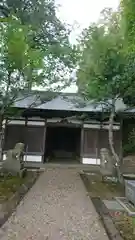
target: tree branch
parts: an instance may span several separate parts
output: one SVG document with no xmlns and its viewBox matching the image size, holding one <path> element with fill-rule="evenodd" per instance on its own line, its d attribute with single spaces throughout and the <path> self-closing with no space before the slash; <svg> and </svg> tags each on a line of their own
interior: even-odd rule
<svg viewBox="0 0 135 240">
<path fill-rule="evenodd" d="M 0 10 L 2 14 L 6 17 L 8 17 L 10 12 L 8 8 L 6 6 L 0 5 Z"/>
</svg>

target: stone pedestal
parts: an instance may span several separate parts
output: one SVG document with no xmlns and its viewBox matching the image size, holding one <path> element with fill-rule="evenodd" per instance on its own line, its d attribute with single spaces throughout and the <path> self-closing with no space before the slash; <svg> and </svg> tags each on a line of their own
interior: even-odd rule
<svg viewBox="0 0 135 240">
<path fill-rule="evenodd" d="M 131 202 L 135 207 L 135 181 L 134 180 L 130 181 L 129 180 L 125 180 L 125 195 L 128 201 Z"/>
</svg>

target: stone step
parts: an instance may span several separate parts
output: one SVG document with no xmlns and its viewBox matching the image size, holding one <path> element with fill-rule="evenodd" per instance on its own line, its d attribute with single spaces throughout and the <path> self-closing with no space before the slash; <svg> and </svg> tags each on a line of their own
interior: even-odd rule
<svg viewBox="0 0 135 240">
<path fill-rule="evenodd" d="M 115 197 L 116 201 L 123 207 L 129 216 L 135 217 L 135 206 L 130 203 L 127 199 L 126 197 Z"/>
<path fill-rule="evenodd" d="M 70 168 L 74 169 L 73 168 L 81 170 L 89 170 L 91 172 L 99 172 L 100 168 L 100 166 L 99 165 L 85 164 L 75 164 L 59 163 L 46 163 L 42 164 L 44 163 L 29 162 L 25 162 L 25 167 L 28 168 L 38 168 L 42 169 L 53 168 Z"/>
<path fill-rule="evenodd" d="M 25 162 L 24 165 L 25 168 L 32 169 L 41 169 L 43 170 L 49 168 L 70 168 L 74 169 L 72 168 L 78 169 L 84 171 L 82 170 L 86 170 L 90 172 L 98 172 L 99 174 L 100 170 L 100 165 L 90 164 L 84 164 L 78 163 L 80 164 L 68 163 L 70 164 L 66 163 L 49 163 L 33 162 Z M 2 162 L 0 162 L 0 170 L 2 167 Z"/>
</svg>

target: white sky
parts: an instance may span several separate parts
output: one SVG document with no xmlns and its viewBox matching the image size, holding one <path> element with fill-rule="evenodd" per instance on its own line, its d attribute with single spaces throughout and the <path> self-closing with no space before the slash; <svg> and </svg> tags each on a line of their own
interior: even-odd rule
<svg viewBox="0 0 135 240">
<path fill-rule="evenodd" d="M 103 9 L 108 7 L 111 8 L 115 9 L 117 8 L 119 4 L 119 0 L 55 0 L 56 4 L 60 4 L 61 6 L 60 8 L 59 6 L 58 16 L 63 20 L 68 23 L 72 25 L 75 23 L 79 23 L 77 24 L 80 25 L 80 29 L 78 29 L 76 25 L 76 27 L 74 27 L 74 31 L 71 38 L 71 41 L 74 42 L 76 37 L 82 30 L 84 28 L 89 26 L 91 22 L 93 22 L 97 21 L 100 15 L 100 13 Z"/>
<path fill-rule="evenodd" d="M 74 29 L 70 37 L 70 41 L 73 43 L 77 42 L 76 41 L 76 39 L 80 34 L 82 30 L 90 25 L 90 23 L 97 21 L 100 15 L 100 13 L 103 9 L 108 7 L 111 8 L 115 9 L 117 8 L 119 4 L 119 0 L 55 0 L 56 2 L 56 4 L 60 4 L 59 10 L 57 14 L 58 14 L 59 18 L 65 22 L 70 24 L 73 25 L 74 23 Z M 70 87 L 69 87 L 64 90 L 66 92 L 75 92 L 77 91 L 77 87 L 74 85 Z"/>
</svg>

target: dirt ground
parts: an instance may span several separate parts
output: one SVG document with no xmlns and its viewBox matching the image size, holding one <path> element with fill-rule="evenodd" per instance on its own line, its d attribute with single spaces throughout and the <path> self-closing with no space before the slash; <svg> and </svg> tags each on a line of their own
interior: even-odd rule
<svg viewBox="0 0 135 240">
<path fill-rule="evenodd" d="M 114 197 L 123 196 L 124 196 L 124 188 L 119 184 L 118 183 L 104 182 L 101 181 L 101 177 L 97 175 L 89 175 L 88 173 L 84 173 L 87 178 L 87 187 L 90 197 L 100 197 L 100 199 L 105 200 L 105 199 L 108 200 L 114 199 Z M 127 214 L 123 212 L 115 212 L 111 211 L 110 214 L 116 227 L 119 231 L 124 240 L 135 240 L 135 223 L 133 223 L 133 221 L 132 217 L 127 216 Z"/>
</svg>

